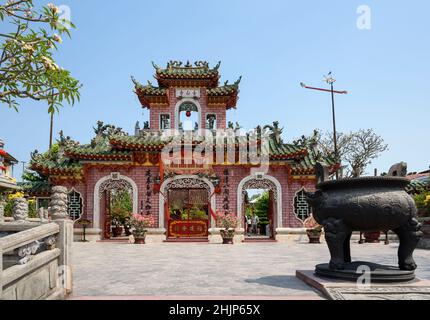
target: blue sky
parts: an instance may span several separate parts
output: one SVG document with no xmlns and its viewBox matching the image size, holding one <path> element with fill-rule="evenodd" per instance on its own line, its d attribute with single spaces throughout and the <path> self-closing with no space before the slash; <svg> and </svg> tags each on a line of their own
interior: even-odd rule
<svg viewBox="0 0 430 320">
<path fill-rule="evenodd" d="M 72 31 L 72 39 L 64 42 L 56 56 L 60 65 L 70 70 L 84 84 L 81 102 L 73 107 L 66 106 L 55 118 L 55 132 L 61 131 L 82 143 L 88 143 L 93 136 L 92 127 L 100 120 L 120 126 L 132 133 L 136 121 L 145 121 L 149 112 L 141 110 L 129 76 L 134 75 L 139 81 L 153 80 L 152 60 L 163 67 L 168 60 L 207 60 L 213 65 L 221 60 L 222 80 L 234 81 L 243 76 L 238 109 L 228 113 L 230 120 L 249 128 L 279 120 L 285 128 L 283 140 L 290 141 L 304 134 L 311 134 L 314 128 L 331 130 L 331 100 L 328 94 L 301 89 L 300 82 L 316 86 L 324 86 L 323 75 L 332 70 L 337 81 L 336 88 L 349 91 L 350 95 L 337 97 L 337 111 L 338 129 L 343 132 L 363 128 L 373 128 L 390 145 L 390 150 L 374 161 L 367 171 L 371 173 L 375 167 L 386 172 L 393 163 L 407 161 L 411 172 L 426 170 L 430 164 L 430 149 L 426 143 L 429 132 L 430 111 L 428 94 L 430 90 L 430 67 L 428 34 L 430 30 L 430 2 L 423 0 L 400 1 L 366 0 L 355 1 L 335 0 L 330 1 L 304 0 L 299 1 L 269 0 L 264 1 L 236 0 L 209 1 L 187 0 L 177 1 L 159 0 L 87 1 L 53 1 L 58 5 L 67 5 L 71 8 L 72 20 L 78 28 Z M 46 104 L 26 101 L 22 105 L 19 113 L 0 105 L 0 136 L 7 141 L 6 149 L 23 161 L 29 161 L 29 153 L 35 149 L 43 152 L 48 148 L 49 130 L 49 117 Z M 371 30 L 357 29 L 357 7 L 367 4 L 371 10 Z M 22 170 L 16 167 L 15 173 L 18 177 Z"/>
</svg>

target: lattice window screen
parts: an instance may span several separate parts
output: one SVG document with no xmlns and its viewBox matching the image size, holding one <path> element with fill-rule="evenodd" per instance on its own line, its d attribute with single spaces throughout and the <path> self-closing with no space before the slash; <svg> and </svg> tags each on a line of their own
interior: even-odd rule
<svg viewBox="0 0 430 320">
<path fill-rule="evenodd" d="M 68 211 L 69 217 L 73 220 L 78 220 L 81 216 L 82 215 L 83 203 L 81 195 L 77 192 L 73 191 L 69 193 L 68 198 Z"/>
<path fill-rule="evenodd" d="M 311 214 L 311 208 L 309 205 L 306 200 L 305 191 L 306 190 L 302 189 L 296 195 L 294 199 L 294 212 L 297 218 L 298 219 L 304 222 Z"/>
</svg>

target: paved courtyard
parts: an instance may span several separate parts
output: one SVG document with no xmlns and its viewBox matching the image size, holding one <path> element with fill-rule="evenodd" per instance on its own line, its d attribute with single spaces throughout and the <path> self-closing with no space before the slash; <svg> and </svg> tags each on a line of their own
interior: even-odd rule
<svg viewBox="0 0 430 320">
<path fill-rule="evenodd" d="M 295 270 L 312 270 L 317 263 L 327 262 L 329 258 L 328 250 L 325 245 L 257 243 L 244 244 L 229 246 L 210 244 L 161 244 L 139 245 L 104 243 L 74 243 L 74 298 L 97 297 L 138 297 L 153 298 L 194 296 L 203 297 L 253 297 L 277 299 L 281 298 L 300 299 L 322 299 L 320 295 L 295 277 Z M 354 244 L 352 248 L 354 259 L 396 265 L 397 244 L 386 245 L 370 244 L 362 245 Z M 420 268 L 417 272 L 418 276 L 424 279 L 430 279 L 430 251 L 417 250 L 415 256 Z"/>
</svg>

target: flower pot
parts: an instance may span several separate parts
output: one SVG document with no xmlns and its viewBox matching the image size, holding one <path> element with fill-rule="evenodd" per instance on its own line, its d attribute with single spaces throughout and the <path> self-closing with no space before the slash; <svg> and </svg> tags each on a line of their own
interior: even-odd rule
<svg viewBox="0 0 430 320">
<path fill-rule="evenodd" d="M 123 232 L 123 227 L 113 227 L 112 229 L 113 237 L 121 237 Z"/>
<path fill-rule="evenodd" d="M 322 233 L 323 232 L 315 232 L 311 230 L 308 230 L 307 233 L 309 239 L 309 243 L 312 244 L 319 244 L 321 243 L 320 240 Z"/>
<path fill-rule="evenodd" d="M 125 234 L 128 238 L 132 233 L 130 229 L 130 228 L 125 226 L 124 228 Z"/>
<path fill-rule="evenodd" d="M 430 225 L 428 224 L 424 224 L 421 229 L 421 231 L 422 231 L 425 238 L 429 239 L 430 237 Z"/>
<path fill-rule="evenodd" d="M 381 232 L 379 231 L 375 232 L 366 232 L 364 233 L 365 243 L 379 243 L 380 241 Z"/>
<path fill-rule="evenodd" d="M 233 230 L 221 230 L 220 232 L 223 240 L 223 244 L 234 244 L 234 239 L 235 231 Z"/>
<path fill-rule="evenodd" d="M 146 232 L 138 232 L 140 233 L 133 232 L 133 236 L 135 241 L 135 244 L 145 244 L 146 242 L 145 243 L 146 237 Z"/>
</svg>

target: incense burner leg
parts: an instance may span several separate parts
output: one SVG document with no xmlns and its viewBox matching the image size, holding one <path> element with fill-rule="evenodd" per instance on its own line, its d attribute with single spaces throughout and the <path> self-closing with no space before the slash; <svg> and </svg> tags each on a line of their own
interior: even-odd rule
<svg viewBox="0 0 430 320">
<path fill-rule="evenodd" d="M 349 242 L 352 232 L 344 223 L 342 219 L 329 218 L 324 221 L 323 224 L 326 236 L 326 240 L 331 254 L 330 269 L 335 270 L 343 270 L 344 268 L 345 262 L 350 262 L 351 259 L 350 252 Z"/>
<path fill-rule="evenodd" d="M 417 220 L 412 217 L 406 224 L 397 229 L 393 230 L 398 236 L 400 241 L 400 244 L 398 252 L 399 264 L 399 268 L 402 270 L 416 270 L 417 266 L 413 257 L 413 253 L 424 233 L 420 232 L 421 226 Z"/>
<path fill-rule="evenodd" d="M 350 263 L 352 262 L 351 253 L 350 243 L 352 235 L 352 231 L 348 231 L 348 232 L 344 241 L 343 247 L 344 253 L 344 260 L 346 263 Z"/>
</svg>

